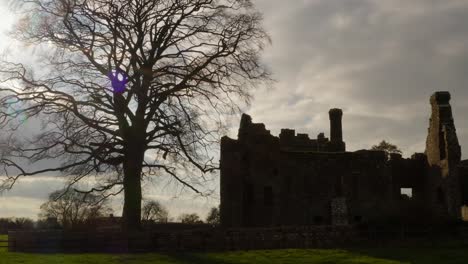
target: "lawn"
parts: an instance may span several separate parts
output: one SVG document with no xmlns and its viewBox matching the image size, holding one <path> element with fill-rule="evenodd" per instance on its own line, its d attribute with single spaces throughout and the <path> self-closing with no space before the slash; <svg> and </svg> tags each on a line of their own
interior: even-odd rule
<svg viewBox="0 0 468 264">
<path fill-rule="evenodd" d="M 277 250 L 273 251 L 258 251 L 198 254 L 171 255 L 157 254 L 125 255 L 95 254 L 46 254 L 0 253 L 0 263 L 17 263 L 52 264 L 59 263 L 68 264 L 77 263 L 84 264 L 99 263 L 108 264 L 121 263 L 130 264 L 137 263 L 186 264 L 190 263 L 203 264 L 210 264 L 219 263 L 223 264 L 242 263 L 270 264 L 281 263 L 325 263 L 329 264 L 334 263 L 345 263 L 349 264 L 356 263 L 396 264 L 401 262 L 376 258 L 340 250 Z"/>
<path fill-rule="evenodd" d="M 0 242 L 0 254 L 4 252 L 5 250 L 6 252 L 6 248 L 3 248 L 3 246 L 7 246 L 9 244 L 6 242 Z M 0 235 L 0 241 L 4 241 L 8 240 L 8 236 L 6 235 Z"/>
<path fill-rule="evenodd" d="M 468 249 L 458 246 L 450 246 L 442 247 L 438 246 L 431 248 L 360 248 L 344 250 L 300 249 L 274 250 L 247 251 L 216 253 L 170 254 L 64 254 L 45 254 L 11 253 L 5 251 L 4 249 L 0 250 L 0 264 L 14 263 L 33 264 L 92 264 L 96 263 L 109 264 L 135 264 L 139 263 L 148 264 L 187 264 L 191 263 L 198 264 L 232 264 L 236 263 L 275 264 L 284 263 L 297 264 L 301 263 L 342 264 L 372 264 L 395 264 L 399 263 L 430 264 L 442 264 L 468 263 Z M 0 240 L 4 240 L 7 236 L 0 236 Z"/>
</svg>

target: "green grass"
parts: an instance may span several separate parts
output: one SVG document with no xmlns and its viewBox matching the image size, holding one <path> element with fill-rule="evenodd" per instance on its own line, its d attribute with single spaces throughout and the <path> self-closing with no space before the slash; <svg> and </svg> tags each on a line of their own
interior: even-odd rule
<svg viewBox="0 0 468 264">
<path fill-rule="evenodd" d="M 283 263 L 288 264 L 312 263 L 323 264 L 386 264 L 408 263 L 417 264 L 449 264 L 468 263 L 468 249 L 459 245 L 446 244 L 446 246 L 439 246 L 420 248 L 416 247 L 400 248 L 356 248 L 344 250 L 300 249 L 274 250 L 246 251 L 214 253 L 158 254 L 41 254 L 19 253 L 10 253 L 4 250 L 0 250 L 0 264 L 14 263 L 31 264 L 92 264 L 96 263 L 109 264 L 183 264 L 232 264 L 236 263 L 275 264 Z M 7 236 L 0 236 L 0 240 L 5 240 Z"/>
<path fill-rule="evenodd" d="M 40 254 L 10 253 L 4 252 L 0 253 L 0 263 L 49 264 L 61 263 L 66 264 L 90 264 L 94 263 L 113 264 L 121 263 L 130 264 L 142 263 L 145 264 L 155 263 L 168 264 L 187 264 L 191 263 L 200 264 L 212 264 L 217 263 L 221 264 L 248 263 L 263 264 L 292 263 L 351 264 L 366 263 L 385 264 L 410 263 L 425 263 L 443 264 L 468 263 L 468 254 L 465 249 L 435 249 L 431 250 L 425 249 L 370 249 L 357 251 L 351 250 L 295 250 L 295 249 L 283 250 L 247 251 L 220 253 L 176 254 L 171 255 L 159 254 L 124 255 L 98 254 Z"/>
<path fill-rule="evenodd" d="M 95 263 L 112 264 L 116 263 L 135 264 L 139 263 L 148 264 L 152 263 L 171 264 L 187 264 L 191 263 L 200 264 L 212 264 L 217 263 L 222 264 L 245 263 L 265 264 L 288 263 L 294 264 L 299 263 L 317 263 L 330 264 L 334 263 L 343 264 L 371 263 L 380 264 L 388 264 L 405 263 L 386 259 L 381 259 L 341 250 L 291 250 L 247 251 L 222 253 L 190 254 L 173 254 L 169 255 L 159 254 L 123 255 L 99 254 L 36 254 L 14 253 L 0 253 L 0 263 L 18 263 L 49 264 L 61 263 L 65 264 L 84 263 L 88 264 Z"/>
<path fill-rule="evenodd" d="M 4 253 L 3 252 L 7 251 L 7 249 L 2 247 L 4 246 L 8 246 L 8 243 L 6 242 L 0 242 L 0 246 L 3 246 L 1 247 L 0 248 L 0 254 Z M 0 235 L 0 241 L 3 241 L 8 240 L 8 235 Z M 2 263 L 1 261 L 0 259 L 0 263 Z"/>
</svg>

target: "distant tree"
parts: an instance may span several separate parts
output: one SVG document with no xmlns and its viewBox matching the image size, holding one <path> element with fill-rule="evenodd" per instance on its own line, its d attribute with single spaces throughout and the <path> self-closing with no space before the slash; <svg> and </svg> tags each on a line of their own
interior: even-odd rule
<svg viewBox="0 0 468 264">
<path fill-rule="evenodd" d="M 4 234 L 8 232 L 9 219 L 7 218 L 0 218 L 0 234 Z"/>
<path fill-rule="evenodd" d="M 206 222 L 210 224 L 216 225 L 220 224 L 220 214 L 219 207 L 212 207 L 206 219 Z"/>
<path fill-rule="evenodd" d="M 41 205 L 39 217 L 41 219 L 53 219 L 55 218 L 64 229 L 71 229 L 79 225 L 87 223 L 97 217 L 101 217 L 112 213 L 112 210 L 108 204 L 108 200 L 103 200 L 102 197 L 92 194 L 81 193 L 73 190 L 60 190 L 51 193 L 47 202 Z"/>
<path fill-rule="evenodd" d="M 153 200 L 146 200 L 148 201 L 144 201 L 144 204 L 142 210 L 142 220 L 157 222 L 167 223 L 168 221 L 169 215 L 168 211 L 160 202 Z"/>
<path fill-rule="evenodd" d="M 375 145 L 371 147 L 371 151 L 372 150 L 384 151 L 387 155 L 388 159 L 390 156 L 390 154 L 402 154 L 402 151 L 395 145 L 388 142 L 384 140 L 383 140 L 377 145 Z"/>
<path fill-rule="evenodd" d="M 14 218 L 13 222 L 17 229 L 22 230 L 29 230 L 34 229 L 34 222 L 32 219 L 28 218 L 21 217 L 19 218 Z"/>
<path fill-rule="evenodd" d="M 180 217 L 179 215 L 179 219 L 181 223 L 190 224 L 194 224 L 203 223 L 203 222 L 200 218 L 198 214 L 194 213 L 190 214 L 182 214 Z"/>
<path fill-rule="evenodd" d="M 8 231 L 15 230 L 29 230 L 34 228 L 34 222 L 32 219 L 26 218 L 0 218 L 0 234 L 3 233 L 7 233 Z"/>
<path fill-rule="evenodd" d="M 38 219 L 36 223 L 36 228 L 39 229 L 60 229 L 60 225 L 57 220 L 57 218 L 49 217 L 48 218 L 42 219 Z"/>
</svg>

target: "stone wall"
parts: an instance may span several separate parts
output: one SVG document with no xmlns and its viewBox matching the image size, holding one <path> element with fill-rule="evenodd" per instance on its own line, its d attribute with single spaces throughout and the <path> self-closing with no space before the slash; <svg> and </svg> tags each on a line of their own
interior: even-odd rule
<svg viewBox="0 0 468 264">
<path fill-rule="evenodd" d="M 383 151 L 362 150 L 347 153 L 343 139 L 342 122 L 343 111 L 339 109 L 330 109 L 330 140 L 322 132 L 313 140 L 306 134 L 297 134 L 291 129 L 282 129 L 279 137 L 273 136 L 263 123 L 252 123 L 252 118 L 244 114 L 241 119 L 238 139 L 222 138 L 221 145 L 221 220 L 224 227 L 263 227 L 331 224 L 333 221 L 331 208 L 336 198 L 341 197 L 346 205 L 348 223 L 357 223 L 380 217 L 387 213 L 396 212 L 400 204 L 402 188 L 411 188 L 414 195 L 410 198 L 429 210 L 428 217 L 435 215 L 443 218 L 460 219 L 461 215 L 462 193 L 468 193 L 468 188 L 463 188 L 463 179 L 468 178 L 468 169 L 459 167 L 461 153 L 453 120 L 449 92 L 437 92 L 430 98 L 432 112 L 428 133 L 425 153 L 417 153 L 408 159 L 392 154 L 390 160 Z"/>
<path fill-rule="evenodd" d="M 459 180 L 460 176 L 458 167 L 460 163 L 461 155 L 461 148 L 458 142 L 450 101 L 451 97 L 448 92 L 437 92 L 430 98 L 431 107 L 432 111 L 426 144 L 426 152 L 429 169 L 427 173 L 426 192 L 426 200 L 431 206 L 435 212 L 444 217 L 460 218 L 461 199 L 462 197 Z"/>
</svg>

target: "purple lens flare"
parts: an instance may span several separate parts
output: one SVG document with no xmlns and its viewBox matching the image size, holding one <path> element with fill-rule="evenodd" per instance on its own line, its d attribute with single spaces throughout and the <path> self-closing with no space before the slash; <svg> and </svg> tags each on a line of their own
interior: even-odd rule
<svg viewBox="0 0 468 264">
<path fill-rule="evenodd" d="M 108 76 L 111 82 L 112 88 L 114 93 L 116 93 L 121 94 L 125 92 L 126 88 L 126 84 L 128 83 L 129 79 L 126 73 L 120 70 L 115 70 L 111 72 L 110 72 Z"/>
</svg>

